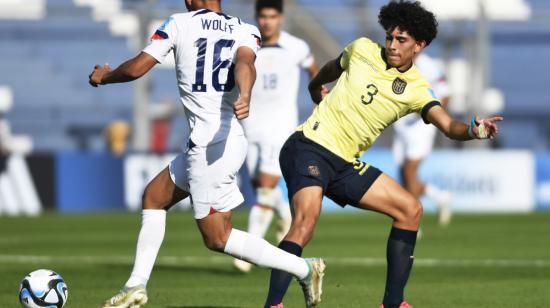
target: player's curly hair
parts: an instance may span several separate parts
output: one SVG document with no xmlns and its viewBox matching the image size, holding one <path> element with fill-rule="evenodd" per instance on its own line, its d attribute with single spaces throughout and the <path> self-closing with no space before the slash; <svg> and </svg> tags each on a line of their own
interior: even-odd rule
<svg viewBox="0 0 550 308">
<path fill-rule="evenodd" d="M 428 46 L 436 36 L 438 24 L 437 20 L 433 13 L 427 10 L 417 1 L 412 2 L 400 0 L 402 1 L 392 1 L 382 7 L 378 16 L 379 24 L 384 28 L 386 32 L 393 31 L 397 26 L 401 30 L 407 32 L 418 41 L 425 41 Z"/>
<path fill-rule="evenodd" d="M 265 8 L 271 8 L 276 9 L 279 13 L 283 13 L 283 0 L 258 0 L 256 1 L 255 10 L 257 16 L 261 10 Z"/>
</svg>

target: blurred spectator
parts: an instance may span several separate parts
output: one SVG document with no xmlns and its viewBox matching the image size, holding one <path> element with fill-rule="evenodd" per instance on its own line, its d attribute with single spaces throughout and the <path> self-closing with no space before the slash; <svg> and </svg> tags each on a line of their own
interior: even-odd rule
<svg viewBox="0 0 550 308">
<path fill-rule="evenodd" d="M 130 126 L 126 121 L 122 120 L 115 120 L 108 125 L 105 130 L 105 136 L 107 145 L 109 150 L 112 154 L 117 156 L 121 156 L 125 154 L 127 150 L 127 143 L 130 133 Z"/>
<path fill-rule="evenodd" d="M 172 126 L 173 117 L 177 112 L 175 105 L 172 101 L 168 100 L 159 103 L 153 104 L 149 106 L 149 111 L 151 118 L 151 128 L 150 149 L 153 153 L 158 154 L 166 153 L 169 149 L 169 139 Z"/>
<path fill-rule="evenodd" d="M 6 112 L 11 108 L 12 103 L 11 92 L 9 88 L 5 87 L 0 87 L 0 155 L 5 155 L 8 151 L 9 125 L 5 117 Z"/>
<path fill-rule="evenodd" d="M 13 102 L 13 96 L 10 88 L 6 86 L 0 86 L 0 155 L 6 155 L 11 153 L 18 154 L 27 154 L 31 152 L 33 147 L 32 140 L 28 135 L 12 135 L 10 125 L 6 117 L 7 112 L 12 108 Z"/>
<path fill-rule="evenodd" d="M 7 150 L 6 144 L 7 136 L 6 131 L 7 133 L 7 124 L 3 113 L 0 110 L 0 156 L 6 155 L 8 151 Z"/>
<path fill-rule="evenodd" d="M 150 148 L 153 153 L 157 154 L 161 154 L 165 153 L 168 149 L 168 139 L 171 129 L 171 117 L 163 117 L 161 118 L 157 118 L 152 121 L 151 134 L 151 141 Z"/>
</svg>

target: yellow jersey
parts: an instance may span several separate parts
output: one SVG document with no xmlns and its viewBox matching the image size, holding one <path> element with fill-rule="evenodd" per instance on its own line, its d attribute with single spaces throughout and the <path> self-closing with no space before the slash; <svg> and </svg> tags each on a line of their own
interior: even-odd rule
<svg viewBox="0 0 550 308">
<path fill-rule="evenodd" d="M 414 65 L 405 72 L 400 72 L 395 68 L 389 66 L 385 60 L 384 49 L 379 45 L 367 38 L 360 38 L 348 45 L 342 54 L 339 62 L 341 67 L 344 71 L 333 88 L 309 117 L 297 130 L 302 131 L 307 138 L 317 143 L 347 161 L 352 162 L 361 156 L 363 152 L 370 148 L 384 129 L 400 118 L 412 112 L 420 113 L 426 122 L 425 115 L 429 108 L 440 104 L 429 84 Z"/>
</svg>

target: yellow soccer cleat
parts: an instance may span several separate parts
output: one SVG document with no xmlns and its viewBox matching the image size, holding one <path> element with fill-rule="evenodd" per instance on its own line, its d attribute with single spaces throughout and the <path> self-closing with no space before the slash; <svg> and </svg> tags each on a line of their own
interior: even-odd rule
<svg viewBox="0 0 550 308">
<path fill-rule="evenodd" d="M 131 288 L 124 288 L 115 295 L 103 303 L 99 308 L 139 308 L 144 307 L 148 299 L 146 290 L 143 285 L 139 285 Z"/>
<path fill-rule="evenodd" d="M 306 261 L 310 270 L 309 275 L 302 279 L 298 279 L 303 291 L 305 299 L 306 304 L 306 308 L 312 308 L 316 307 L 321 301 L 322 289 L 322 285 L 325 267 L 326 267 L 324 260 L 320 258 L 307 258 Z"/>
</svg>

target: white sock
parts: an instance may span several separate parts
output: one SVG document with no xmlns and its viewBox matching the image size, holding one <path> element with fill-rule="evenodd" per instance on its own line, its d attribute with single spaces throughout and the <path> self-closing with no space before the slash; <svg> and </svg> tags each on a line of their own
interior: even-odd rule
<svg viewBox="0 0 550 308">
<path fill-rule="evenodd" d="M 135 260 L 133 270 L 129 279 L 126 283 L 124 287 L 133 287 L 137 285 L 146 285 L 148 281 L 164 236 L 165 232 L 166 214 L 166 210 L 146 210 L 148 209 L 142 211 L 142 222 L 137 244 Z"/>
<path fill-rule="evenodd" d="M 425 187 L 425 192 L 426 196 L 433 200 L 436 204 L 440 205 L 449 202 L 449 194 L 447 191 L 439 189 L 439 188 L 431 184 L 427 183 Z"/>
<path fill-rule="evenodd" d="M 253 205 L 250 211 L 248 225 L 248 233 L 260 237 L 264 237 L 271 223 L 274 213 L 273 209 L 255 205 Z"/>
<path fill-rule="evenodd" d="M 284 251 L 270 244 L 262 238 L 258 237 L 236 229 L 232 229 L 224 250 L 225 253 L 237 258 L 244 260 L 262 267 L 272 268 L 288 272 L 296 276 L 301 279 L 305 278 L 308 274 L 309 268 L 304 259 Z"/>
</svg>

